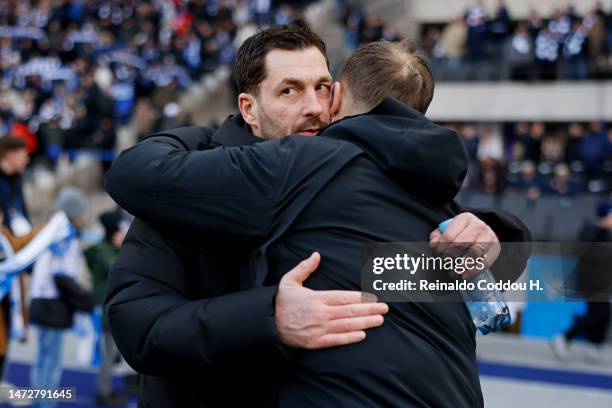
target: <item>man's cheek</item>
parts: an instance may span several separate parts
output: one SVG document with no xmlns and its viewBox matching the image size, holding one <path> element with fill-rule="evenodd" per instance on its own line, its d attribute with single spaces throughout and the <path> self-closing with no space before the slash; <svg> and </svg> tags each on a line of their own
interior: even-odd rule
<svg viewBox="0 0 612 408">
<path fill-rule="evenodd" d="M 321 122 L 323 126 L 324 127 L 328 126 L 331 122 L 331 117 L 328 110 L 328 112 L 325 113 L 327 114 L 322 115 L 321 118 Z"/>
</svg>

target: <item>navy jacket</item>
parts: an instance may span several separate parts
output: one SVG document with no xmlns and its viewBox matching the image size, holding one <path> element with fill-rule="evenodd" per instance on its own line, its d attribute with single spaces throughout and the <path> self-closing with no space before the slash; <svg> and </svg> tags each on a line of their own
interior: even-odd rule
<svg viewBox="0 0 612 408">
<path fill-rule="evenodd" d="M 466 159 L 464 148 L 454 132 L 435 125 L 417 112 L 389 98 L 368 114 L 345 119 L 330 126 L 320 138 L 312 139 L 296 136 L 243 148 L 226 148 L 189 152 L 179 137 L 153 137 L 122 153 L 107 176 L 107 190 L 119 204 L 143 219 L 162 223 L 175 230 L 197 231 L 197 240 L 208 248 L 251 249 L 251 255 L 241 274 L 243 288 L 277 282 L 284 273 L 315 250 L 321 251 L 323 263 L 306 285 L 314 289 L 360 289 L 361 252 L 365 242 L 427 241 L 428 235 L 440 221 L 456 214 L 460 210 L 452 201 L 465 175 Z M 289 371 L 278 385 L 278 401 L 281 406 L 483 406 L 475 357 L 474 328 L 463 304 L 401 303 L 392 305 L 384 326 L 368 331 L 368 340 L 346 347 L 314 351 L 294 350 Z M 526 238 L 522 225 L 516 221 L 513 240 Z M 516 267 L 524 266 L 524 258 Z"/>
<path fill-rule="evenodd" d="M 274 303 L 277 286 L 272 286 L 240 291 L 238 272 L 241 258 L 235 250 L 223 249 L 212 251 L 197 245 L 193 235 L 181 233 L 136 218 L 132 223 L 117 260 L 109 273 L 105 305 L 110 317 L 110 327 L 118 347 L 127 362 L 141 374 L 139 407 L 150 408 L 243 406 L 249 404 L 256 406 L 269 406 L 269 379 L 259 374 L 262 363 L 271 366 L 276 361 L 283 362 L 285 355 L 279 344 L 276 331 Z M 244 128 L 245 124 L 235 118 L 226 122 L 218 130 L 203 128 L 176 129 L 171 132 L 189 149 L 196 150 L 213 146 L 236 146 L 260 141 Z M 240 383 L 243 392 L 235 392 L 235 383 Z"/>
</svg>

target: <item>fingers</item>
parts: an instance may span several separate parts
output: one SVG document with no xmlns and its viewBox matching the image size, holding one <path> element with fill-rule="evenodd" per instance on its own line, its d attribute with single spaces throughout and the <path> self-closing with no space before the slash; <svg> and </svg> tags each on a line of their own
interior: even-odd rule
<svg viewBox="0 0 612 408">
<path fill-rule="evenodd" d="M 438 253 L 446 257 L 466 257 L 474 259 L 479 258 L 484 258 L 485 268 L 474 269 L 466 270 L 462 276 L 465 279 L 470 279 L 480 274 L 490 267 L 497 258 L 501 250 L 498 239 L 494 232 L 490 227 L 477 217 L 470 213 L 462 213 L 452 219 L 452 222 L 448 223 L 442 234 L 439 227 L 430 234 L 430 246 Z"/>
<path fill-rule="evenodd" d="M 286 283 L 290 283 L 302 285 L 305 280 L 318 268 L 320 261 L 320 255 L 318 252 L 314 252 L 310 257 L 302 261 L 295 267 L 284 275 L 283 279 Z"/>
<path fill-rule="evenodd" d="M 442 235 L 442 234 L 439 228 L 438 228 L 431 232 L 431 233 L 429 237 L 430 243 L 429 241 L 430 247 L 435 248 L 440 240 Z"/>
<path fill-rule="evenodd" d="M 445 252 L 448 248 L 450 243 L 454 242 L 458 242 L 456 238 L 467 226 L 469 217 L 463 216 L 461 214 L 453 218 L 455 219 L 447 226 L 444 232 L 441 236 L 436 246 L 436 250 L 440 253 Z"/>
<path fill-rule="evenodd" d="M 387 313 L 389 309 L 388 305 L 384 303 L 364 303 L 360 304 L 355 304 L 336 306 L 330 307 L 327 312 L 330 319 L 339 319 L 368 316 L 377 315 L 382 315 Z"/>
<path fill-rule="evenodd" d="M 478 231 L 475 229 L 468 226 L 461 231 L 455 236 L 454 240 L 446 245 L 448 245 L 444 253 L 445 256 L 455 257 L 462 256 L 467 251 L 473 248 L 473 244 L 477 242 L 487 242 L 485 241 L 479 241 Z M 484 254 L 481 253 L 477 256 L 481 256 Z M 476 254 L 476 251 L 473 252 Z"/>
<path fill-rule="evenodd" d="M 490 268 L 497 258 L 501 249 L 498 239 L 494 232 L 486 224 L 482 223 L 481 228 L 466 229 L 457 239 L 459 241 L 467 244 L 467 256 L 473 258 L 484 258 L 485 268 L 486 269 Z"/>
<path fill-rule="evenodd" d="M 452 219 L 451 223 L 447 224 L 446 228 L 442 234 L 439 234 L 439 228 L 430 234 L 430 246 L 435 246 L 437 253 L 444 253 L 448 251 L 449 256 L 458 251 L 465 251 L 469 249 L 476 243 L 486 244 L 498 242 L 498 238 L 490 227 L 477 217 L 470 213 L 462 213 Z"/>
<path fill-rule="evenodd" d="M 320 348 L 324 348 L 340 346 L 356 343 L 362 341 L 366 338 L 366 333 L 363 331 L 355 331 L 357 332 L 343 333 L 337 333 L 325 335 L 320 338 L 311 348 L 315 349 Z"/>
<path fill-rule="evenodd" d="M 345 345 L 365 340 L 365 330 L 382 325 L 384 321 L 383 315 L 388 312 L 389 308 L 386 304 L 378 303 L 375 296 L 366 292 L 333 290 L 334 291 L 315 291 L 303 286 L 303 282 L 316 270 L 320 262 L 320 255 L 315 252 L 307 259 L 301 262 L 294 268 L 283 276 L 275 300 L 275 316 L 279 339 L 282 344 L 289 347 L 315 349 Z"/>
<path fill-rule="evenodd" d="M 485 269 L 474 269 L 470 270 L 466 270 L 461 276 L 462 279 L 466 280 L 470 280 L 478 276 L 485 271 L 487 270 Z"/>
<path fill-rule="evenodd" d="M 366 316 L 332 320 L 326 325 L 325 330 L 328 333 L 347 333 L 364 330 L 380 326 L 384 323 L 384 318 L 380 315 L 376 315 L 372 316 Z"/>
</svg>

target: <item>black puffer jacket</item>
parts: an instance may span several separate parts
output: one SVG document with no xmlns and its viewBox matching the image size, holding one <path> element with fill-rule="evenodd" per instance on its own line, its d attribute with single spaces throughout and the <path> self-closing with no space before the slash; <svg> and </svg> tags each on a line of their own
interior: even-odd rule
<svg viewBox="0 0 612 408">
<path fill-rule="evenodd" d="M 241 275 L 244 288 L 275 282 L 296 263 L 316 250 L 322 253 L 323 263 L 306 285 L 314 289 L 360 289 L 361 250 L 366 242 L 424 241 L 439 222 L 457 213 L 459 209 L 452 201 L 462 182 L 466 164 L 465 152 L 456 134 L 433 124 L 417 112 L 388 98 L 369 114 L 343 120 L 329 127 L 320 138 L 314 140 L 296 136 L 243 148 L 188 152 L 179 138 L 153 138 L 122 154 L 107 176 L 107 190 L 119 204 L 140 217 L 187 231 L 197 232 L 194 238 L 208 248 L 252 248 L 247 272 Z M 346 347 L 315 351 L 296 351 L 290 373 L 284 377 L 279 389 L 280 406 L 402 406 L 471 407 L 483 405 L 475 359 L 474 328 L 465 309 L 454 304 L 433 304 L 405 303 L 393 306 L 384 326 L 370 331 L 366 341 Z M 513 239 L 526 237 L 519 222 Z M 515 263 L 522 272 L 526 260 L 525 256 Z"/>
</svg>

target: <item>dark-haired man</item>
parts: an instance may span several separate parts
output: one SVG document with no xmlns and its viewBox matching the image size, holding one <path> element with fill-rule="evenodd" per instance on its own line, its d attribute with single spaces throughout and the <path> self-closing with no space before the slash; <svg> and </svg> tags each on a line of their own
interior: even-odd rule
<svg viewBox="0 0 612 408">
<path fill-rule="evenodd" d="M 316 154 L 311 156 L 307 154 L 309 147 L 301 141 L 297 142 L 306 154 L 289 159 L 291 171 L 281 165 L 284 160 L 282 145 L 278 155 L 266 156 L 272 162 L 255 158 L 255 162 L 250 162 L 250 171 L 240 168 L 243 163 L 241 158 L 229 165 L 214 160 L 215 166 L 207 167 L 206 161 L 199 161 L 185 154 L 184 149 L 190 141 L 183 135 L 175 135 L 174 139 L 161 137 L 148 140 L 119 160 L 109 175 L 109 191 L 122 205 L 147 218 L 188 229 L 195 226 L 201 226 L 202 218 L 212 234 L 204 237 L 208 245 L 214 245 L 214 241 L 227 241 L 247 246 L 266 237 L 268 232 L 280 232 L 282 236 L 270 241 L 267 250 L 271 260 L 268 268 L 259 269 L 264 274 L 255 276 L 255 280 L 271 282 L 277 282 L 285 271 L 286 263 L 296 260 L 297 253 L 305 255 L 313 244 L 325 247 L 325 271 L 319 280 L 315 273 L 309 282 L 309 286 L 321 289 L 334 287 L 334 273 L 329 273 L 337 270 L 337 287 L 356 289 L 360 286 L 355 284 L 354 265 L 347 266 L 342 259 L 351 259 L 343 249 L 334 254 L 335 244 L 343 245 L 343 241 L 354 250 L 355 238 L 373 225 L 366 221 L 362 230 L 355 232 L 354 220 L 347 227 L 346 235 L 342 238 L 342 220 L 330 228 L 330 240 L 318 239 L 307 241 L 310 245 L 282 246 L 291 240 L 283 235 L 286 231 L 277 227 L 268 228 L 270 224 L 274 224 L 278 216 L 279 224 L 285 224 L 283 209 L 296 216 L 290 195 L 306 193 L 297 200 L 309 208 L 305 212 L 324 214 L 332 207 L 336 208 L 335 215 L 342 218 L 343 206 L 338 205 L 338 195 L 317 199 L 318 207 L 308 202 L 319 192 L 316 188 L 317 183 L 309 183 L 308 175 L 297 181 L 290 176 L 311 167 L 321 173 L 333 176 L 353 159 L 351 147 L 340 148 L 338 155 L 332 154 L 327 157 Z M 385 336 L 370 341 L 360 349 L 355 346 L 318 352 L 301 352 L 296 355 L 296 364 L 302 368 L 292 372 L 281 387 L 280 402 L 287 406 L 302 404 L 323 406 L 328 403 L 377 405 L 391 402 L 400 403 L 412 402 L 416 405 L 434 401 L 457 397 L 457 401 L 468 401 L 473 405 L 482 405 L 477 375 L 470 345 L 473 341 L 473 332 L 456 327 L 448 330 L 460 332 L 454 342 L 448 338 L 438 345 L 448 349 L 450 343 L 458 343 L 452 356 L 455 361 L 444 364 L 430 352 L 419 354 L 418 348 L 409 354 L 417 353 L 414 364 L 421 370 L 425 369 L 424 363 L 428 357 L 433 359 L 430 368 L 422 380 L 434 387 L 433 375 L 450 374 L 449 384 L 444 386 L 451 391 L 440 397 L 429 396 L 429 401 L 418 400 L 421 392 L 414 387 L 417 381 L 409 375 L 404 378 L 392 378 L 387 388 L 383 378 L 372 376 L 369 380 L 363 381 L 376 366 L 375 361 L 365 361 L 366 349 L 378 343 L 377 351 L 385 340 Z M 323 75 L 318 75 L 320 71 L 308 69 L 325 58 L 310 47 L 291 51 L 275 49 L 267 52 L 268 69 L 280 68 L 281 75 L 274 75 L 279 71 L 267 72 L 260 84 L 247 95 L 241 95 L 240 104 L 242 115 L 255 134 L 265 138 L 276 138 L 284 136 L 283 132 L 294 130 L 305 135 L 317 133 L 320 116 L 312 106 L 316 106 L 316 101 L 330 95 Z M 464 173 L 462 166 L 463 151 L 455 135 L 429 124 L 426 128 L 441 137 L 434 143 L 440 143 L 439 156 L 430 150 L 428 155 L 435 162 L 436 156 L 445 159 L 450 173 L 440 172 L 436 168 L 418 167 L 424 163 L 415 159 L 414 168 L 408 168 L 408 173 L 418 171 L 424 172 L 417 183 L 425 188 L 419 191 L 439 205 L 453 196 Z M 235 165 L 242 171 L 245 179 L 256 184 L 255 188 L 238 184 L 236 189 L 226 186 L 230 194 L 222 194 L 223 198 L 214 198 L 221 190 L 214 187 L 203 196 L 201 190 L 211 186 L 210 181 L 225 175 Z M 298 120 L 288 120 L 286 116 L 271 115 L 263 98 L 275 99 L 307 107 L 301 112 L 307 112 L 311 115 L 296 115 Z M 287 183 L 296 190 L 284 190 L 280 201 L 266 211 L 265 206 L 275 200 L 257 195 L 266 191 L 270 181 L 274 184 L 287 174 Z M 446 315 L 439 310 L 432 314 L 451 326 L 465 320 L 465 309 L 455 308 Z M 433 230 L 435 215 L 422 213 L 425 220 L 416 221 L 413 214 L 397 224 L 405 227 L 404 222 L 411 220 L 413 230 L 420 230 L 422 240 L 423 226 L 430 225 Z M 361 216 L 371 220 L 377 216 L 377 207 L 373 202 L 372 207 L 362 207 L 357 211 L 350 205 L 345 209 L 348 217 Z M 155 202 L 145 210 L 137 202 L 151 193 L 151 182 L 156 184 Z M 330 379 L 335 378 L 340 382 L 330 388 L 324 374 L 319 372 L 322 383 L 313 382 L 319 369 L 330 374 Z M 404 114 L 403 108 L 392 101 L 380 109 L 391 109 L 391 116 Z M 424 140 L 421 146 L 416 138 L 411 145 L 418 157 L 432 140 Z M 427 330 L 427 320 L 417 308 L 413 323 Z M 130 173 L 138 179 L 147 181 L 138 186 L 128 179 L 121 188 L 119 180 Z M 210 199 L 218 204 L 223 204 L 229 213 L 206 207 Z M 392 342 L 394 346 L 386 351 L 401 351 L 407 346 L 396 338 Z M 307 238 L 309 229 L 317 230 L 323 227 L 315 222 L 310 227 L 302 225 L 301 233 Z M 397 192 L 393 185 L 381 180 L 384 184 L 382 195 L 389 191 Z M 346 108 L 342 111 L 342 105 L 337 105 L 335 112 L 363 112 Z M 364 187 L 372 184 L 366 175 L 367 183 L 345 184 Z M 413 119 L 422 124 L 424 119 L 417 114 Z M 191 189 L 190 198 L 185 197 L 183 189 Z M 170 208 L 174 199 L 179 211 L 174 211 Z M 409 360 L 400 364 L 404 371 L 409 365 Z M 304 370 L 304 363 L 308 364 L 312 362 L 310 374 L 308 369 Z M 202 174 L 207 174 L 201 184 L 197 179 Z M 142 157 L 151 158 L 151 162 L 143 164 Z M 350 388 L 346 382 L 351 377 L 355 377 Z M 424 336 L 437 336 L 434 329 Z M 286 141 L 285 147 L 291 146 L 295 139 Z M 491 239 L 470 239 L 470 241 L 491 241 Z M 350 201 L 353 194 L 345 194 L 346 200 Z M 462 381 L 468 390 L 460 390 Z M 210 211 L 204 214 L 199 211 L 205 208 Z M 349 350 L 357 351 L 352 358 Z M 415 183 L 414 179 L 407 179 L 407 183 Z M 397 326 L 393 325 L 388 330 L 396 330 Z M 203 134 L 199 142 L 206 141 Z M 400 173 L 407 175 L 405 167 Z M 445 384 L 446 376 L 439 381 Z M 303 99 L 313 105 L 303 104 Z M 281 109 L 281 104 L 271 108 Z M 256 181 L 261 175 L 261 185 Z M 462 319 L 452 320 L 462 314 Z M 381 328 L 371 333 L 381 333 Z M 244 217 L 236 216 L 235 210 Z M 408 198 L 407 207 L 412 207 Z M 328 143 L 323 138 L 320 143 Z M 401 148 L 397 152 L 406 153 Z M 316 191 L 310 190 L 314 184 Z M 200 169 L 207 172 L 192 171 Z M 348 93 L 346 100 L 351 101 Z M 205 167 L 196 167 L 200 163 Z M 335 170 L 329 166 L 338 166 Z M 467 372 L 461 373 L 462 367 Z M 335 217 L 327 217 L 327 221 Z M 148 175 L 143 179 L 142 174 Z"/>
<path fill-rule="evenodd" d="M 278 285 L 240 291 L 239 273 L 241 261 L 246 255 L 240 246 L 213 249 L 198 247 L 197 237 L 150 219 L 136 219 L 130 228 L 117 262 L 109 274 L 106 303 L 108 320 L 117 346 L 128 363 L 142 374 L 140 406 L 146 407 L 266 405 L 269 396 L 266 377 L 261 375 L 261 366 L 272 367 L 275 361 L 285 361 L 285 347 L 316 348 L 337 346 L 363 340 L 364 330 L 381 324 L 381 317 L 388 309 L 386 305 L 377 303 L 362 303 L 360 292 L 330 291 L 311 291 L 300 284 L 317 267 L 306 262 L 299 265 Z M 253 99 L 241 97 L 241 101 L 274 120 L 274 126 L 284 129 L 276 137 L 296 131 L 308 133 L 307 127 L 328 125 L 331 82 L 325 56 L 325 45 L 315 33 L 298 27 L 284 27 L 265 30 L 254 41 L 262 47 L 253 47 L 249 54 L 238 57 L 237 70 L 242 72 L 240 83 L 244 84 L 247 78 L 265 77 L 264 58 L 274 48 L 293 49 L 315 48 L 319 51 L 303 62 L 310 68 L 300 73 L 300 82 L 316 71 L 317 83 L 312 86 L 316 96 L 286 104 L 272 104 L 267 94 L 253 94 Z M 239 114 L 227 120 L 214 134 L 209 129 L 200 129 L 207 141 L 224 146 L 238 146 L 259 142 L 260 127 L 252 132 Z M 187 131 L 184 140 L 194 150 L 201 145 L 200 133 Z M 332 324 L 337 321 L 350 323 L 345 330 L 333 329 Z M 241 392 L 235 392 L 235 381 L 241 381 Z"/>
</svg>

